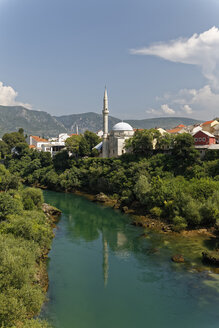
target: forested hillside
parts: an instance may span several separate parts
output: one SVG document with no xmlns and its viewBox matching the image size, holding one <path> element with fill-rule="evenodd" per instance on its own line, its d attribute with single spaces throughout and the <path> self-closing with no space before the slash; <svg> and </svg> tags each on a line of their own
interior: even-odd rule
<svg viewBox="0 0 219 328">
<path fill-rule="evenodd" d="M 52 137 L 56 136 L 60 133 L 76 133 L 76 124 L 79 129 L 79 133 L 83 133 L 87 130 L 96 132 L 102 128 L 102 117 L 101 113 L 99 114 L 91 112 L 79 114 L 75 114 L 60 116 L 53 116 L 43 111 L 29 110 L 21 106 L 0 106 L 0 138 L 5 134 L 3 133 L 16 131 L 20 128 L 24 129 L 25 134 L 37 135 L 43 137 Z M 141 128 L 148 129 L 156 127 L 170 128 L 180 124 L 189 125 L 201 122 L 193 119 L 176 117 L 163 117 L 165 118 L 160 118 L 137 120 L 125 120 L 131 124 L 133 128 Z M 121 119 L 109 116 L 109 130 L 115 124 L 122 120 Z"/>
</svg>

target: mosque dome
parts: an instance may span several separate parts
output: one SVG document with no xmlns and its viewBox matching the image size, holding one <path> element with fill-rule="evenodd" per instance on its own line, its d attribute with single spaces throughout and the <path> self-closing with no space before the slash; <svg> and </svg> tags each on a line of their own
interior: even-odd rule
<svg viewBox="0 0 219 328">
<path fill-rule="evenodd" d="M 112 129 L 114 131 L 133 131 L 133 128 L 128 123 L 122 122 L 118 122 L 120 123 L 115 124 Z"/>
</svg>

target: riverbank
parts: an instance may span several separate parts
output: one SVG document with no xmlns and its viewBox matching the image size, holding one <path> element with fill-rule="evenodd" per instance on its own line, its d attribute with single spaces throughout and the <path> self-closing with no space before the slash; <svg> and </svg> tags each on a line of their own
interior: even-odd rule
<svg viewBox="0 0 219 328">
<path fill-rule="evenodd" d="M 203 264 L 206 268 L 206 270 L 209 270 L 215 273 L 219 274 L 219 255 L 218 248 L 219 242 L 218 231 L 218 227 L 214 227 L 185 230 L 178 231 L 178 232 L 174 230 L 174 226 L 160 219 L 156 218 L 156 219 L 151 216 L 146 215 L 142 215 L 143 210 L 135 201 L 134 205 L 130 208 L 127 206 L 122 206 L 117 200 L 113 199 L 102 193 L 94 195 L 79 191 L 76 191 L 75 194 L 82 196 L 88 199 L 93 202 L 96 202 L 103 205 L 120 211 L 130 216 L 132 220 L 132 224 L 143 228 L 149 230 L 162 234 L 167 235 L 170 239 L 177 238 L 184 239 L 185 244 L 189 242 L 192 244 L 194 240 L 200 247 L 199 253 L 200 259 L 202 259 Z M 177 254 L 172 257 L 173 262 L 184 263 L 184 258 L 182 254 Z M 204 243 L 214 245 L 211 250 L 206 250 L 203 246 L 203 250 L 201 247 L 201 244 L 206 244 Z M 195 271 L 204 271 L 205 269 L 200 267 L 195 267 Z M 178 262 L 177 258 L 181 258 Z M 143 233 L 142 237 L 144 237 Z M 145 237 L 147 237 L 146 233 Z"/>
<path fill-rule="evenodd" d="M 42 288 L 45 294 L 48 291 L 49 283 L 48 273 L 47 268 L 48 256 L 50 249 L 51 248 L 47 248 L 41 255 L 38 270 L 37 279 L 38 277 L 38 282 Z M 61 214 L 60 210 L 46 203 L 42 203 L 42 210 L 48 219 L 48 221 L 52 231 L 55 228 Z M 54 238 L 54 234 L 53 232 L 53 236 Z"/>
<path fill-rule="evenodd" d="M 48 288 L 47 260 L 54 235 L 54 227 L 61 212 L 55 208 L 47 204 L 43 203 L 43 195 L 41 190 L 33 188 L 23 188 L 23 185 L 11 183 L 13 177 L 8 172 L 4 170 L 3 178 L 8 175 L 7 183 L 11 184 L 9 189 L 6 184 L 1 185 L 0 200 L 0 268 L 1 275 L 0 284 L 0 327 L 7 327 L 32 328 L 48 328 L 48 323 L 34 318 L 40 313 L 42 305 L 45 301 Z"/>
</svg>

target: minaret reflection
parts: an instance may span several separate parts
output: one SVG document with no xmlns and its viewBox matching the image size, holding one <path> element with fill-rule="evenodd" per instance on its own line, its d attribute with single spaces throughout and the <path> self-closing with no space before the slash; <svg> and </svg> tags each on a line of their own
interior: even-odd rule
<svg viewBox="0 0 219 328">
<path fill-rule="evenodd" d="M 106 287 L 108 282 L 109 266 L 109 261 L 108 244 L 106 238 L 105 239 L 104 234 L 102 234 L 102 238 L 103 252 L 103 270 L 104 286 Z"/>
</svg>

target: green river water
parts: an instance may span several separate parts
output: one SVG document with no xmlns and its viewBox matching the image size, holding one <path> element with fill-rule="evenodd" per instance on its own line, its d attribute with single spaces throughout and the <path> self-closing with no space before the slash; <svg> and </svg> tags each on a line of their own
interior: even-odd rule
<svg viewBox="0 0 219 328">
<path fill-rule="evenodd" d="M 197 272 L 196 267 L 201 267 L 200 256 L 202 250 L 211 246 L 211 240 L 194 240 L 173 237 L 137 228 L 131 225 L 131 219 L 121 213 L 94 203 L 82 197 L 75 195 L 45 191 L 44 196 L 46 202 L 62 210 L 62 215 L 57 227 L 52 249 L 49 255 L 48 269 L 50 282 L 48 294 L 48 302 L 44 305 L 41 316 L 51 322 L 55 328 L 167 328 L 219 328 L 219 275 L 207 271 Z M 171 262 L 171 255 L 178 253 L 184 254 L 186 261 L 183 265 Z"/>
</svg>

